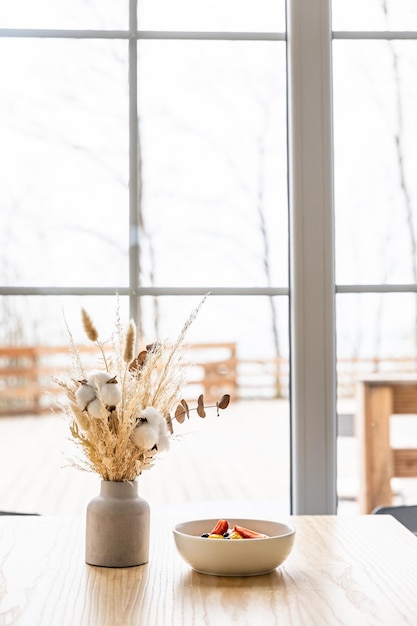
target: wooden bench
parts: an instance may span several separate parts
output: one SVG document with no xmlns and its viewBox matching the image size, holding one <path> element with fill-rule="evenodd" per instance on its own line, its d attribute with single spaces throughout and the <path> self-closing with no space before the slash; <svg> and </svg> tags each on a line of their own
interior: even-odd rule
<svg viewBox="0 0 417 626">
<path fill-rule="evenodd" d="M 369 513 L 376 507 L 392 504 L 392 492 L 391 479 L 395 477 L 404 478 L 417 476 L 417 448 L 392 448 L 390 438 L 390 419 L 392 415 L 417 414 L 417 374 L 409 374 L 374 374 L 360 380 L 358 384 L 358 410 L 356 428 L 359 446 L 360 462 L 360 483 L 359 502 L 361 513 Z"/>
<path fill-rule="evenodd" d="M 0 415 L 40 414 L 51 410 L 56 403 L 56 396 L 62 392 L 60 388 L 51 381 L 53 375 L 62 375 L 70 370 L 71 362 L 69 346 L 6 346 L 0 348 Z M 200 393 L 204 394 L 206 404 L 218 401 L 223 393 L 230 393 L 232 400 L 237 398 L 238 392 L 236 343 L 207 343 L 185 346 L 187 359 L 193 365 L 190 369 L 191 377 L 185 393 L 187 399 L 195 401 Z M 94 346 L 78 346 L 86 369 L 97 368 L 98 349 Z"/>
</svg>

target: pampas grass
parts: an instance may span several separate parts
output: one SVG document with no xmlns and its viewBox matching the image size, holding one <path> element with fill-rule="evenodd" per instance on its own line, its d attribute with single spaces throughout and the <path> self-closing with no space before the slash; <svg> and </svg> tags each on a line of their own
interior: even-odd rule
<svg viewBox="0 0 417 626">
<path fill-rule="evenodd" d="M 131 438 L 145 408 L 152 407 L 164 418 L 168 434 L 173 432 L 171 413 L 181 401 L 181 393 L 186 383 L 187 371 L 184 361 L 182 347 L 187 332 L 204 302 L 205 297 L 187 320 L 174 344 L 162 343 L 153 344 L 140 354 L 141 359 L 134 359 L 134 346 L 136 338 L 136 327 L 132 319 L 124 333 L 117 306 L 115 330 L 111 340 L 110 354 L 99 338 L 98 330 L 88 313 L 82 308 L 82 324 L 87 337 L 100 351 L 104 370 L 111 376 L 112 384 L 120 385 L 121 401 L 114 407 L 107 407 L 104 403 L 99 383 L 94 384 L 95 408 L 99 402 L 103 411 L 94 412 L 95 417 L 88 412 L 88 407 L 81 406 L 76 397 L 76 393 L 81 384 L 87 384 L 88 374 L 83 367 L 80 354 L 68 328 L 72 360 L 72 367 L 68 379 L 54 378 L 55 382 L 63 389 L 68 401 L 63 408 L 70 420 L 70 432 L 82 452 L 83 461 L 72 463 L 83 469 L 95 472 L 108 481 L 132 481 L 143 471 L 151 467 L 157 450 L 145 450 L 138 447 Z"/>
</svg>

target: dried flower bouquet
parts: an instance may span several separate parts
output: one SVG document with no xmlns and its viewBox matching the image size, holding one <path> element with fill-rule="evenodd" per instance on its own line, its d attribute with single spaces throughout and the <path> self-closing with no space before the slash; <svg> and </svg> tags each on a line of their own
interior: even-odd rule
<svg viewBox="0 0 417 626">
<path fill-rule="evenodd" d="M 201 307 L 203 300 L 186 322 L 176 342 L 172 345 L 165 343 L 150 344 L 135 357 L 136 327 L 132 319 L 125 332 L 122 328 L 118 308 L 110 352 L 100 340 L 98 332 L 89 314 L 82 308 L 83 328 L 89 340 L 97 346 L 100 354 L 101 368 L 88 373 L 83 366 L 80 353 L 68 328 L 72 361 L 72 368 L 68 379 L 54 377 L 55 382 L 63 389 L 69 402 L 62 407 L 70 419 L 70 432 L 84 454 L 84 460 L 73 465 L 98 473 L 105 481 L 133 481 L 143 471 L 152 467 L 154 458 L 157 453 L 168 449 L 173 430 L 173 420 L 182 423 L 189 415 L 190 409 L 181 396 L 182 390 L 186 383 L 187 368 L 184 359 L 182 347 L 188 329 Z M 216 405 L 217 413 L 229 405 L 230 395 L 224 395 Z M 196 410 L 200 417 L 206 416 L 203 395 L 198 398 Z"/>
</svg>

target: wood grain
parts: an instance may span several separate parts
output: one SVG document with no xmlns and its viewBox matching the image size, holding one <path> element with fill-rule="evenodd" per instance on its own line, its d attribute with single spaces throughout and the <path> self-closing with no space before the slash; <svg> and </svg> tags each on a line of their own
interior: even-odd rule
<svg viewBox="0 0 417 626">
<path fill-rule="evenodd" d="M 393 411 L 392 391 L 389 386 L 361 384 L 360 392 L 359 411 L 357 429 L 360 447 L 361 475 L 361 486 L 359 498 L 361 512 L 368 513 L 378 506 L 391 504 L 392 494 L 390 481 L 393 474 L 393 464 L 390 441 L 389 418 Z"/>
<path fill-rule="evenodd" d="M 417 539 L 391 516 L 366 516 L 338 517 L 324 516 L 287 518 L 297 527 L 295 547 L 285 564 L 271 574 L 245 578 L 212 577 L 193 572 L 176 553 L 171 529 L 181 512 L 165 509 L 153 514 L 150 563 L 144 566 L 124 569 L 95 568 L 84 564 L 84 528 L 82 518 L 0 518 L 0 624 L 10 626 L 210 626 L 214 624 L 248 626 L 255 624 L 307 626 L 373 624 L 395 626 L 416 624 L 417 604 L 415 585 L 417 578 Z"/>
<path fill-rule="evenodd" d="M 392 450 L 393 454 L 394 466 L 393 474 L 395 477 L 412 478 L 417 476 L 417 449 L 413 448 L 399 448 Z"/>
</svg>

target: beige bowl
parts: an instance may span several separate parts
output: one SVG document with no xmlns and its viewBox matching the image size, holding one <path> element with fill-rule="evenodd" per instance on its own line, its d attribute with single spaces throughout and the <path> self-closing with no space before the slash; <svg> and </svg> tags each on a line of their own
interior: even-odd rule
<svg viewBox="0 0 417 626">
<path fill-rule="evenodd" d="M 211 519 L 188 521 L 177 524 L 173 530 L 177 550 L 184 560 L 195 570 L 201 573 L 222 576 L 247 576 L 265 574 L 273 571 L 287 558 L 292 549 L 295 536 L 295 528 L 284 523 L 271 521 L 250 519 L 229 519 L 229 526 L 239 525 L 269 536 L 264 538 L 233 540 L 202 538 L 202 534 L 208 532 L 216 525 L 217 519 Z"/>
</svg>

